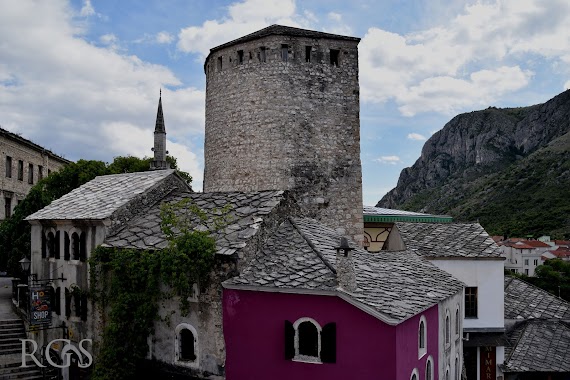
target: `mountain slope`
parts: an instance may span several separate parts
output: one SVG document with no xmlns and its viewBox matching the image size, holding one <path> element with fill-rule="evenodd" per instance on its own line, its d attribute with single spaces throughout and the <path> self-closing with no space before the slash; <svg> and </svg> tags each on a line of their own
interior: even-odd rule
<svg viewBox="0 0 570 380">
<path fill-rule="evenodd" d="M 426 142 L 420 157 L 413 166 L 402 171 L 397 186 L 382 198 L 376 206 L 451 215 L 457 220 L 479 220 L 489 233 L 510 235 L 547 234 L 559 237 L 570 235 L 570 89 L 543 104 L 527 107 L 503 109 L 492 108 L 456 116 Z"/>
</svg>

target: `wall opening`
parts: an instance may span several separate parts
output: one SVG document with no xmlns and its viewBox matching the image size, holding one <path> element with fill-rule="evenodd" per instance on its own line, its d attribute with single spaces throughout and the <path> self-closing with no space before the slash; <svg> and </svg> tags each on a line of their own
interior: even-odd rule
<svg viewBox="0 0 570 380">
<path fill-rule="evenodd" d="M 244 53 L 243 50 L 240 50 L 236 53 L 238 53 L 238 64 L 243 64 Z"/>
<path fill-rule="evenodd" d="M 312 46 L 305 46 L 305 62 L 311 62 L 311 56 Z"/>
<path fill-rule="evenodd" d="M 288 45 L 286 44 L 282 44 L 281 47 L 281 57 L 283 62 L 287 62 L 288 60 Z"/>
<path fill-rule="evenodd" d="M 332 49 L 330 49 L 330 64 L 334 66 L 339 66 L 339 60 L 340 50 Z"/>
<path fill-rule="evenodd" d="M 222 68 L 223 57 L 221 56 L 217 58 L 217 68 L 219 72 L 220 70 L 221 72 Z"/>
</svg>

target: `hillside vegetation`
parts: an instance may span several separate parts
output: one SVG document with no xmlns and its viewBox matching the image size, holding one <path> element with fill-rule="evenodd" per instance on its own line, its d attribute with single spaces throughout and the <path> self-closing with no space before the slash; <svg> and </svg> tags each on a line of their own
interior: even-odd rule
<svg viewBox="0 0 570 380">
<path fill-rule="evenodd" d="M 413 166 L 402 171 L 397 187 L 378 202 L 378 206 L 440 214 L 452 215 L 456 221 L 479 221 L 488 232 L 495 235 L 519 236 L 532 235 L 536 237 L 545 234 L 557 238 L 570 238 L 570 91 L 566 92 L 543 104 L 513 109 L 489 109 L 460 115 L 451 120 L 445 127 L 426 142 L 422 151 L 422 155 Z"/>
</svg>

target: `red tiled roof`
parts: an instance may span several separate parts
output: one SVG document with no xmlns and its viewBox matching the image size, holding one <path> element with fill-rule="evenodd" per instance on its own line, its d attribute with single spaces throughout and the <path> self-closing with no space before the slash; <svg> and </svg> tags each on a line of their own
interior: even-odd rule
<svg viewBox="0 0 570 380">
<path fill-rule="evenodd" d="M 549 245 L 543 242 L 535 240 L 531 240 L 523 242 L 528 245 L 532 246 L 536 248 L 546 247 L 550 247 Z"/>
<path fill-rule="evenodd" d="M 570 248 L 563 248 L 561 247 L 556 250 L 548 251 L 559 258 L 570 258 Z"/>
<path fill-rule="evenodd" d="M 555 245 L 562 246 L 570 246 L 570 241 L 568 240 L 554 240 Z"/>
<path fill-rule="evenodd" d="M 491 237 L 496 243 L 500 242 L 504 240 L 504 237 L 502 236 L 495 235 L 497 236 L 491 236 Z"/>
<path fill-rule="evenodd" d="M 529 245 L 524 242 L 520 242 L 516 243 L 508 242 L 510 243 L 505 243 L 506 246 L 512 247 L 518 249 L 534 249 L 535 247 Z"/>
</svg>

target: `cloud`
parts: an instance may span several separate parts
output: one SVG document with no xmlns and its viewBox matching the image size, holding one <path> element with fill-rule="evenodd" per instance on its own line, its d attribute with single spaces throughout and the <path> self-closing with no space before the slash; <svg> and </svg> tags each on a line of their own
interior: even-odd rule
<svg viewBox="0 0 570 380">
<path fill-rule="evenodd" d="M 99 40 L 106 45 L 96 46 L 84 40 L 77 33 L 74 16 L 67 2 L 62 0 L 47 2 L 18 1 L 0 12 L 0 33 L 3 37 L 0 52 L 2 59 L 0 66 L 0 111 L 3 127 L 15 133 L 19 133 L 45 147 L 74 160 L 81 158 L 111 161 L 113 157 L 126 154 L 149 155 L 157 108 L 159 87 L 163 89 L 163 104 L 169 143 L 168 149 L 176 155 L 181 168 L 199 180 L 202 175 L 199 169 L 201 158 L 192 152 L 200 150 L 193 146 L 194 137 L 203 135 L 204 121 L 204 91 L 185 86 L 167 67 L 143 61 L 135 55 L 121 54 L 112 48 L 118 39 L 112 34 L 103 35 Z"/>
<path fill-rule="evenodd" d="M 329 20 L 340 22 L 342 19 L 342 15 L 338 13 L 333 12 L 329 12 L 327 16 Z"/>
<path fill-rule="evenodd" d="M 445 23 L 428 29 L 404 35 L 390 32 L 377 28 L 370 28 L 359 45 L 362 101 L 372 103 L 381 103 L 390 100 L 395 101 L 403 115 L 412 116 L 421 112 L 435 112 L 450 114 L 477 106 L 488 106 L 508 95 L 527 86 L 534 74 L 525 57 L 529 54 L 538 59 L 549 60 L 565 68 L 570 61 L 570 27 L 570 3 L 563 1 L 544 2 L 537 0 L 503 0 L 494 2 L 478 2 L 465 6 L 462 12 Z"/>
<path fill-rule="evenodd" d="M 305 27 L 310 23 L 306 16 L 297 14 L 294 0 L 246 0 L 231 4 L 227 9 L 227 16 L 220 20 L 208 20 L 199 26 L 190 26 L 182 29 L 179 33 L 177 47 L 181 51 L 187 53 L 199 53 L 202 60 L 208 53 L 211 48 L 232 40 L 239 36 L 243 36 L 273 24 L 278 24 L 297 27 Z M 315 17 L 310 12 L 309 16 L 311 19 Z"/>
<path fill-rule="evenodd" d="M 373 160 L 374 161 L 379 162 L 384 164 L 388 164 L 395 165 L 402 162 L 400 158 L 400 157 L 393 155 L 391 156 L 382 156 Z"/>
<path fill-rule="evenodd" d="M 90 0 L 84 0 L 83 6 L 82 7 L 80 11 L 80 16 L 86 17 L 91 16 L 96 14 L 96 13 L 92 5 Z"/>
<path fill-rule="evenodd" d="M 169 33 L 165 31 L 160 31 L 156 36 L 156 42 L 160 43 L 161 44 L 169 44 L 174 40 L 174 36 L 173 36 Z"/>
<path fill-rule="evenodd" d="M 407 138 L 412 140 L 421 141 L 426 140 L 426 137 L 420 134 L 416 133 L 409 133 L 407 136 Z"/>
</svg>

